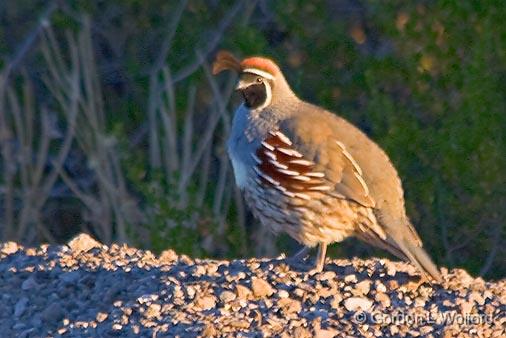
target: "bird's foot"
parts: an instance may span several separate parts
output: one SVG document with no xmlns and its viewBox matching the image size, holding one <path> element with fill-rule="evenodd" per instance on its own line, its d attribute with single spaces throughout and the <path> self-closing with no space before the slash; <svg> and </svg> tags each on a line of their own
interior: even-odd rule
<svg viewBox="0 0 506 338">
<path fill-rule="evenodd" d="M 310 248 L 305 246 L 292 256 L 285 258 L 285 262 L 290 266 L 299 268 L 303 265 L 305 265 L 305 260 L 309 253 L 310 249 Z"/>
</svg>

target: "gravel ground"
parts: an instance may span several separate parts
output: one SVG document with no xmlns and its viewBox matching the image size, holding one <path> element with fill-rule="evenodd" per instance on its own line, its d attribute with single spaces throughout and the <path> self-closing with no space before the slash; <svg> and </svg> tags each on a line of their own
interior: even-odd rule
<svg viewBox="0 0 506 338">
<path fill-rule="evenodd" d="M 308 266 L 287 266 L 282 256 L 275 259 L 221 260 L 193 259 L 167 250 L 158 257 L 149 252 L 122 245 L 105 246 L 86 235 L 80 235 L 66 245 L 25 248 L 13 242 L 0 244 L 0 336 L 5 337 L 96 337 L 140 336 L 145 337 L 195 337 L 199 336 L 262 337 L 385 337 L 389 336 L 460 337 L 506 337 L 506 278 L 492 283 L 470 276 L 463 270 L 443 271 L 445 286 L 421 284 L 413 267 L 407 264 L 381 259 L 328 260 L 324 272 L 313 274 L 304 271 Z"/>
</svg>

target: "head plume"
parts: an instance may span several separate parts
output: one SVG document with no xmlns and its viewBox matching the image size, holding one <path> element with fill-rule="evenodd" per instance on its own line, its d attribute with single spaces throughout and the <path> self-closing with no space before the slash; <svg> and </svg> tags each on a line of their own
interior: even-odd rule
<svg viewBox="0 0 506 338">
<path fill-rule="evenodd" d="M 218 52 L 212 67 L 212 71 L 213 75 L 215 75 L 225 70 L 232 70 L 238 72 L 238 73 L 242 71 L 241 65 L 239 60 L 231 53 L 223 50 Z"/>
<path fill-rule="evenodd" d="M 250 70 L 259 70 L 266 73 L 270 74 L 274 77 L 280 73 L 279 67 L 271 60 L 267 58 L 263 57 L 255 56 L 246 58 L 241 61 L 237 58 L 231 53 L 223 50 L 219 51 L 213 64 L 212 73 L 215 75 L 225 70 L 231 70 L 235 71 L 239 73 Z"/>
</svg>

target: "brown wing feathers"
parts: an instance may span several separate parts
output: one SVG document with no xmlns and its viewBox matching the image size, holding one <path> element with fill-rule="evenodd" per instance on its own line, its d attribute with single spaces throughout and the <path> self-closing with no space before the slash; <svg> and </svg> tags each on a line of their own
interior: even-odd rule
<svg viewBox="0 0 506 338">
<path fill-rule="evenodd" d="M 303 159 L 303 155 L 293 148 L 291 142 L 285 135 L 278 131 L 269 133 L 267 138 L 263 141 L 253 156 L 257 164 L 255 170 L 262 183 L 270 185 L 291 197 L 310 198 L 304 194 L 313 191 L 326 191 L 332 189 L 324 179 L 324 174 L 316 171 L 314 162 Z"/>
</svg>

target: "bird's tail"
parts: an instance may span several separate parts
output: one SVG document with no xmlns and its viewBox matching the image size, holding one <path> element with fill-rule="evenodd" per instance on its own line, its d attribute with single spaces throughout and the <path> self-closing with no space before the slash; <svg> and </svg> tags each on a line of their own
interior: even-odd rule
<svg viewBox="0 0 506 338">
<path fill-rule="evenodd" d="M 442 278 L 438 269 L 429 256 L 422 247 L 422 243 L 414 228 L 409 224 L 410 233 L 399 233 L 387 234 L 386 238 L 382 237 L 375 231 L 359 231 L 355 233 L 358 238 L 368 243 L 384 249 L 403 260 L 408 261 L 415 265 L 422 274 L 428 281 L 433 280 L 439 283 L 442 283 Z"/>
</svg>

